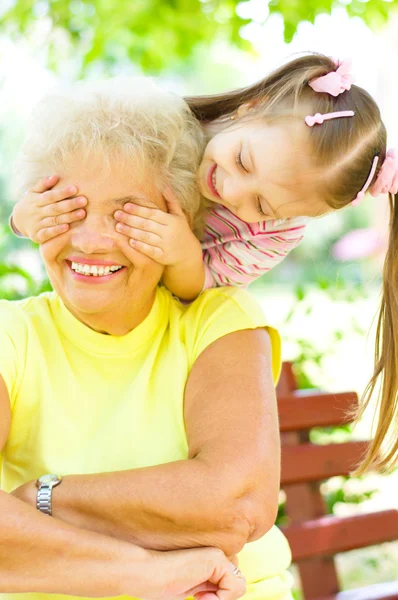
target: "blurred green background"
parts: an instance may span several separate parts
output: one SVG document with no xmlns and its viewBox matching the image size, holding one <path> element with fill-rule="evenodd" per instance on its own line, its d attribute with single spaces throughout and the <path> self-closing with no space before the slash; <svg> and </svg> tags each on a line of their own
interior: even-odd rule
<svg viewBox="0 0 398 600">
<path fill-rule="evenodd" d="M 251 83 L 300 51 L 319 51 L 337 58 L 352 57 L 356 82 L 366 88 L 378 101 L 389 133 L 389 146 L 397 145 L 398 123 L 395 100 L 398 96 L 398 78 L 394 76 L 398 57 L 398 0 L 251 0 L 240 2 L 233 0 L 37 0 L 0 0 L 0 297 L 13 299 L 50 289 L 36 247 L 28 241 L 11 236 L 7 223 L 13 200 L 10 196 L 13 162 L 23 136 L 25 123 L 32 105 L 57 82 L 84 78 L 143 73 L 156 77 L 167 88 L 182 95 L 218 92 Z M 361 394 L 371 373 L 374 335 L 373 319 L 377 309 L 383 259 L 388 236 L 388 208 L 386 198 L 368 199 L 357 209 L 350 208 L 310 223 L 305 241 L 278 267 L 251 287 L 272 322 L 278 326 L 284 339 L 284 357 L 295 361 L 302 387 L 323 387 L 329 390 L 355 390 Z M 398 476 L 394 473 L 388 477 L 368 476 L 359 480 L 334 479 L 325 484 L 324 490 L 330 511 L 339 514 L 397 506 L 396 495 Z M 339 558 L 339 567 L 344 589 L 398 578 L 398 542 L 347 554 Z M 352 431 L 332 430 L 327 436 L 338 441 L 343 436 L 359 438 L 370 436 L 370 417 L 366 418 Z"/>
</svg>

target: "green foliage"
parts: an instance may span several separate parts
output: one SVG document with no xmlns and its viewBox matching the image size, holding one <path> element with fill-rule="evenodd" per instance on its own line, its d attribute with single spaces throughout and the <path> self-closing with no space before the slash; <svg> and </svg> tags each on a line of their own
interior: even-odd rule
<svg viewBox="0 0 398 600">
<path fill-rule="evenodd" d="M 312 342 L 305 337 L 299 337 L 289 340 L 288 327 L 293 321 L 302 315 L 305 319 L 311 315 L 314 299 L 309 297 L 308 286 L 301 283 L 295 286 L 295 301 L 293 307 L 287 315 L 281 329 L 284 333 L 284 340 L 294 342 L 297 349 L 293 362 L 296 377 L 300 389 L 313 389 L 318 387 L 316 380 L 322 380 L 322 371 L 325 359 L 339 350 L 339 343 L 344 342 L 344 336 L 349 332 L 337 330 L 333 332 L 333 342 L 328 349 L 321 350 Z M 335 477 L 332 485 L 327 484 L 321 489 L 327 514 L 333 514 L 335 505 L 339 503 L 359 504 L 371 498 L 377 490 L 370 488 L 365 477 Z M 353 303 L 367 295 L 366 288 L 355 286 L 350 283 L 340 279 L 337 285 L 321 276 L 315 283 L 319 293 L 317 299 L 321 302 L 321 296 L 330 301 L 337 302 L 341 301 Z M 351 423 L 339 426 L 313 428 L 309 433 L 310 442 L 314 444 L 329 444 L 346 442 L 352 438 L 352 428 Z M 289 524 L 284 497 L 280 499 L 276 523 L 281 527 Z M 356 333 L 365 334 L 354 318 L 351 323 L 351 330 Z"/>
<path fill-rule="evenodd" d="M 371 499 L 378 490 L 376 489 L 364 489 L 352 490 L 349 482 L 353 479 L 349 477 L 339 477 L 340 482 L 339 487 L 327 491 L 323 497 L 329 514 L 333 514 L 335 505 L 339 503 L 359 504 L 368 500 Z M 363 478 L 356 478 L 357 481 L 363 481 Z"/>
<path fill-rule="evenodd" d="M 11 6 L 7 9 L 0 10 L 0 27 L 3 32 L 16 36 L 45 35 L 48 64 L 54 68 L 61 67 L 60 55 L 64 52 L 66 38 L 75 57 L 79 57 L 81 72 L 86 71 L 88 66 L 98 61 L 107 68 L 125 62 L 138 65 L 146 72 L 159 72 L 166 69 L 177 68 L 180 63 L 190 58 L 196 48 L 206 46 L 216 40 L 224 40 L 246 50 L 251 47 L 240 35 L 241 26 L 251 23 L 251 19 L 239 16 L 236 6 L 241 5 L 250 10 L 251 1 L 241 2 L 234 0 L 136 0 L 129 2 L 118 0 L 11 0 Z M 344 7 L 349 15 L 361 17 L 370 27 L 378 27 L 386 22 L 390 13 L 398 4 L 398 0 L 350 0 L 269 0 L 269 14 L 278 13 L 283 16 L 285 41 L 291 41 L 301 20 L 313 22 L 319 13 L 330 13 L 334 7 Z"/>
<path fill-rule="evenodd" d="M 386 23 L 392 11 L 398 4 L 396 0 L 389 1 L 381 0 L 353 0 L 349 1 L 323 0 L 270 0 L 269 4 L 270 14 L 277 13 L 282 14 L 284 21 L 284 36 L 286 42 L 291 42 L 296 31 L 298 23 L 302 21 L 307 21 L 314 23 L 315 19 L 318 15 L 323 13 L 330 14 L 333 8 L 339 7 L 344 7 L 351 17 L 361 17 L 367 25 L 372 28 L 376 28 Z"/>
</svg>

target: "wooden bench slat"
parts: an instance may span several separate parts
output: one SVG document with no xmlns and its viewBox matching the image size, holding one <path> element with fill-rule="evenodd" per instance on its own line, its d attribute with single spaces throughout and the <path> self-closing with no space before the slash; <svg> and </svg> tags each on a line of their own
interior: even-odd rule
<svg viewBox="0 0 398 600">
<path fill-rule="evenodd" d="M 398 510 L 386 510 L 378 512 L 346 517 L 327 516 L 316 519 L 294 524 L 283 529 L 291 547 L 294 562 L 317 556 L 328 556 L 338 553 L 391 541 L 398 540 Z"/>
<path fill-rule="evenodd" d="M 334 554 L 398 539 L 398 511 L 392 510 L 348 517 L 325 516 L 325 505 L 320 488 L 320 481 L 331 476 L 348 473 L 366 449 L 367 442 L 352 442 L 330 446 L 316 446 L 310 443 L 310 430 L 315 427 L 325 427 L 351 423 L 353 414 L 358 406 L 357 393 L 326 393 L 322 390 L 299 390 L 292 363 L 284 362 L 277 390 L 282 446 L 282 480 L 286 495 L 286 512 L 292 524 L 284 529 L 291 546 L 294 560 L 298 565 L 303 596 L 307 600 L 398 600 L 398 581 L 337 593 L 340 588 L 334 561 Z"/>
<path fill-rule="evenodd" d="M 346 475 L 355 470 L 366 450 L 369 442 L 355 441 L 345 443 L 322 445 L 316 445 L 311 443 L 296 445 L 286 445 L 282 446 L 282 459 L 281 486 L 285 485 L 297 483 L 323 480 L 338 475 Z"/>
<path fill-rule="evenodd" d="M 297 392 L 292 395 L 278 395 L 278 407 L 281 432 L 285 432 L 308 429 L 315 427 L 321 427 L 351 423 L 354 420 L 349 411 L 355 408 L 358 404 L 358 397 L 355 392 L 339 393 L 334 394 L 324 393 L 317 391 L 313 393 L 309 390 L 304 396 Z"/>
<path fill-rule="evenodd" d="M 322 597 L 317 600 L 398 600 L 398 581 L 393 582 L 383 583 L 368 586 L 363 588 L 359 588 L 338 593 L 337 595 Z"/>
</svg>

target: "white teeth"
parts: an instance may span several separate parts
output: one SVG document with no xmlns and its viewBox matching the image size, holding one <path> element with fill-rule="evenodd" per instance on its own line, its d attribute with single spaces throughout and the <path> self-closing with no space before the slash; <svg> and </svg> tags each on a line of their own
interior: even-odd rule
<svg viewBox="0 0 398 600">
<path fill-rule="evenodd" d="M 72 270 L 80 274 L 88 276 L 96 276 L 94 277 L 110 275 L 108 274 L 118 271 L 123 268 L 122 265 L 105 266 L 91 265 L 74 262 L 72 262 L 71 265 Z"/>
<path fill-rule="evenodd" d="M 215 168 L 212 175 L 212 182 L 215 189 L 216 190 L 217 190 L 216 183 L 216 168 Z"/>
</svg>

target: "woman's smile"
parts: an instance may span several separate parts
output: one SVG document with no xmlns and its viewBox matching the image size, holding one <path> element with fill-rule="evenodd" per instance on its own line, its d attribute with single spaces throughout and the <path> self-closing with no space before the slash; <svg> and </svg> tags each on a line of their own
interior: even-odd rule
<svg viewBox="0 0 398 600">
<path fill-rule="evenodd" d="M 76 256 L 70 256 L 65 261 L 73 277 L 76 281 L 91 284 L 105 283 L 113 279 L 127 269 L 125 266 L 111 261 L 100 260 Z"/>
</svg>

